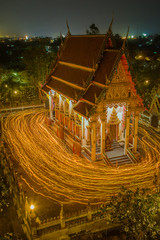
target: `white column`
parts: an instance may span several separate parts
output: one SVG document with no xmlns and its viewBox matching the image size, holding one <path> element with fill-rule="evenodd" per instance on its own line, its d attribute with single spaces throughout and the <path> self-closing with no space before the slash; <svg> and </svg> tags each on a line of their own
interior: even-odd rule
<svg viewBox="0 0 160 240">
<path fill-rule="evenodd" d="M 96 159 L 96 121 L 93 121 L 91 124 L 91 157 L 92 161 L 95 161 Z"/>
<path fill-rule="evenodd" d="M 50 90 L 49 99 L 49 106 L 50 118 L 53 119 L 53 115 L 52 104 L 53 106 L 52 101 L 52 94 Z"/>
<path fill-rule="evenodd" d="M 102 156 L 105 151 L 105 127 L 106 123 L 105 125 L 105 119 L 101 119 L 101 154 Z"/>
<path fill-rule="evenodd" d="M 91 143 L 90 141 L 91 139 L 90 134 L 90 130 L 91 126 L 89 125 L 87 125 L 86 128 L 86 140 L 88 145 L 92 144 Z"/>
<path fill-rule="evenodd" d="M 129 130 L 130 118 L 130 114 L 128 111 L 126 114 L 126 122 L 125 137 L 125 142 L 124 153 L 126 156 L 127 152 L 127 151 L 129 143 Z"/>
<path fill-rule="evenodd" d="M 137 114 L 135 115 L 134 128 L 134 141 L 133 145 L 134 153 L 138 152 L 137 151 L 137 147 L 138 133 L 138 127 L 139 115 Z"/>
<path fill-rule="evenodd" d="M 81 126 L 82 130 L 82 140 L 84 137 L 84 117 L 82 116 Z"/>
</svg>

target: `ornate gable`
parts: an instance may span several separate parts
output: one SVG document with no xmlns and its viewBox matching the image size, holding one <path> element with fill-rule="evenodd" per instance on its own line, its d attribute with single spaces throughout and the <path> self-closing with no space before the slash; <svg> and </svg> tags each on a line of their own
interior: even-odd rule
<svg viewBox="0 0 160 240">
<path fill-rule="evenodd" d="M 112 83 L 121 83 L 128 82 L 128 80 L 125 74 L 125 71 L 123 67 L 122 62 L 119 62 L 117 69 L 117 71 L 115 71 L 115 74 L 112 80 Z"/>
<path fill-rule="evenodd" d="M 129 98 L 129 95 L 131 95 L 131 90 L 130 83 L 126 75 L 126 73 L 123 66 L 122 62 L 120 61 L 115 72 L 113 76 L 113 78 L 111 82 L 108 87 L 108 89 L 106 93 L 106 100 L 109 101 L 116 100 L 123 101 Z"/>
</svg>

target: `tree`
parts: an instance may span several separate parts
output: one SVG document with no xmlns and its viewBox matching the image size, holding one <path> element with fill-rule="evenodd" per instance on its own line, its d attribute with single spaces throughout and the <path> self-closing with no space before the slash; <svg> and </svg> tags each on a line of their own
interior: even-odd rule
<svg viewBox="0 0 160 240">
<path fill-rule="evenodd" d="M 17 96 L 17 90 L 20 90 L 21 85 L 21 81 L 17 73 L 15 73 L 11 71 L 5 71 L 5 72 L 1 78 L 0 87 L 0 97 L 1 103 L 5 103 L 6 101 L 13 102 L 13 101 Z"/>
<path fill-rule="evenodd" d="M 133 191 L 122 188 L 122 190 L 117 196 L 113 196 L 109 204 L 102 208 L 102 213 L 107 213 L 107 219 L 108 223 L 119 223 L 123 231 L 126 232 L 128 239 L 139 240 L 145 240 L 160 239 L 160 228 L 157 223 L 158 214 L 160 209 L 160 193 L 149 194 L 149 190 L 143 189 L 141 190 L 137 188 L 137 190 Z"/>
<path fill-rule="evenodd" d="M 52 67 L 55 57 L 55 53 L 47 53 L 45 46 L 39 44 L 39 45 L 34 46 L 30 46 L 26 49 L 24 54 L 23 63 L 25 64 L 25 68 L 28 74 L 28 77 L 30 85 L 38 89 L 40 94 L 41 84 L 43 84 L 44 83 Z"/>
<path fill-rule="evenodd" d="M 2 159 L 3 157 L 1 151 L 0 153 L 0 161 L 1 159 L 0 164 L 0 212 L 3 212 L 4 208 L 8 207 L 9 206 L 10 198 L 9 185 L 8 185 L 5 177 L 3 171 L 1 164 Z"/>
<path fill-rule="evenodd" d="M 100 33 L 100 32 L 97 26 L 93 23 L 94 24 L 92 24 L 88 27 L 90 28 L 86 30 L 86 34 L 91 35 L 95 35 Z"/>
</svg>

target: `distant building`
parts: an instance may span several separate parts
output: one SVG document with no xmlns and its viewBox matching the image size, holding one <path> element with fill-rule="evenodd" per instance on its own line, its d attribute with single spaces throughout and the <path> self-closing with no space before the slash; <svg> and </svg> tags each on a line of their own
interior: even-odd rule
<svg viewBox="0 0 160 240">
<path fill-rule="evenodd" d="M 124 154 L 127 154 L 129 148 L 133 153 L 137 153 L 137 138 L 139 114 L 143 107 L 142 99 L 137 95 L 134 82 L 130 70 L 130 65 L 124 41 L 120 49 L 116 48 L 114 40 L 110 26 L 108 32 L 104 35 L 88 35 L 72 36 L 69 31 L 58 52 L 55 65 L 46 82 L 42 89 L 45 92 L 49 94 L 50 118 L 53 119 L 53 112 L 55 112 L 55 122 L 54 126 L 58 136 L 65 139 L 68 145 L 72 148 L 75 153 L 80 154 L 82 149 L 94 162 L 98 155 L 104 156 L 105 151 L 109 150 L 112 146 L 113 141 L 124 143 Z"/>
</svg>

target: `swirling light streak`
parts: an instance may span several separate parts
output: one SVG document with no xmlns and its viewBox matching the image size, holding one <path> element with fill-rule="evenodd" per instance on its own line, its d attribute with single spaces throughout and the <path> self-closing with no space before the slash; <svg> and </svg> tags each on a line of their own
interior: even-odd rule
<svg viewBox="0 0 160 240">
<path fill-rule="evenodd" d="M 159 144 L 157 138 L 151 137 L 145 129 L 140 128 L 140 132 L 143 136 L 141 143 L 144 152 L 143 161 L 138 164 L 126 165 L 112 168 L 98 162 L 91 162 L 71 153 L 66 148 L 64 143 L 58 138 L 53 130 L 45 125 L 45 111 L 27 111 L 8 116 L 3 125 L 3 133 L 6 141 L 9 146 L 14 159 L 16 159 L 25 172 L 22 176 L 22 180 L 35 192 L 44 196 L 52 199 L 61 203 L 77 202 L 82 204 L 93 203 L 91 204 L 103 203 L 110 199 L 111 196 L 119 191 L 122 185 L 133 189 L 137 187 L 148 187 L 154 190 L 153 179 L 154 181 L 154 176 L 157 172 L 160 164 L 159 160 L 160 152 Z"/>
</svg>

